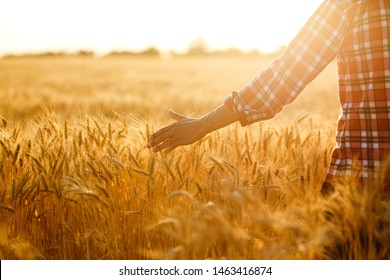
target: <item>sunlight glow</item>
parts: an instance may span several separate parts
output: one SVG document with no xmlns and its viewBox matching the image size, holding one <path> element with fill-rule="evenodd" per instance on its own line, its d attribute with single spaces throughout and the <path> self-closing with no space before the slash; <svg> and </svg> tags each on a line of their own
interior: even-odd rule
<svg viewBox="0 0 390 280">
<path fill-rule="evenodd" d="M 181 1 L 177 0 L 144 0 L 140 1 L 112 0 L 81 1 L 73 0 L 61 1 L 39 0 L 14 0 L 0 2 L 0 55 L 11 53 L 36 52 L 54 50 L 72 51 L 83 49 L 104 53 L 113 50 L 138 50 L 152 46 L 162 50 L 185 51 L 191 42 L 200 38 L 204 39 L 211 49 L 218 49 L 236 47 L 244 50 L 259 49 L 263 51 L 271 51 L 289 42 L 319 5 L 322 0 L 271 0 L 232 0 L 228 1 L 192 0 Z"/>
</svg>

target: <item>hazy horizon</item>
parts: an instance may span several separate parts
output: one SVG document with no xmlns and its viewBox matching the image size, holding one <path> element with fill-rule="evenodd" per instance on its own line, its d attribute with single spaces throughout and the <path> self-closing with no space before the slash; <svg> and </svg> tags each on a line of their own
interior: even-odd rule
<svg viewBox="0 0 390 280">
<path fill-rule="evenodd" d="M 218 50 L 237 48 L 245 52 L 255 49 L 264 53 L 273 52 L 283 45 L 287 45 L 322 1 L 318 0 L 309 1 L 303 0 L 290 1 L 286 0 L 263 1 L 257 0 L 208 1 L 204 0 L 190 0 L 186 1 L 174 0 L 158 1 L 154 0 L 134 1 L 115 0 L 85 1 L 14 0 L 0 3 L 0 55 L 51 52 L 60 51 L 70 53 L 80 50 L 87 50 L 101 55 L 114 51 L 140 51 L 153 47 L 162 52 L 185 52 L 196 39 L 203 39 L 211 50 Z"/>
</svg>

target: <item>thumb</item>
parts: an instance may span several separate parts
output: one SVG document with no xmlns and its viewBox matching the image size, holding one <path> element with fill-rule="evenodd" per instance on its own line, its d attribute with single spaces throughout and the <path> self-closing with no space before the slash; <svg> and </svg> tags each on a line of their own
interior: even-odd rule
<svg viewBox="0 0 390 280">
<path fill-rule="evenodd" d="M 183 119 L 184 119 L 188 118 L 184 116 L 180 114 L 179 114 L 171 109 L 170 108 L 169 113 L 170 117 L 176 120 L 177 121 L 179 121 Z"/>
</svg>

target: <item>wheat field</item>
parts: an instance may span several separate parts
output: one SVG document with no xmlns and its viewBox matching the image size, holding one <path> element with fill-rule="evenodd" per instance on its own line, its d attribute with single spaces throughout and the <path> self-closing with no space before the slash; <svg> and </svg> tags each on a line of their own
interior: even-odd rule
<svg viewBox="0 0 390 280">
<path fill-rule="evenodd" d="M 40 58 L 0 59 L 0 218 L 0 259 L 90 259 L 94 260 L 231 259 L 388 259 L 390 255 L 390 204 L 379 195 L 381 182 L 373 182 L 372 192 L 357 192 L 354 185 L 347 180 L 337 185 L 334 195 L 325 200 L 319 193 L 332 150 L 339 107 L 337 93 L 337 66 L 333 63 L 292 103 L 273 119 L 243 128 L 236 124 L 212 133 L 194 145 L 179 148 L 168 154 L 154 154 L 145 147 L 148 135 L 157 129 L 171 122 L 166 115 L 169 108 L 193 117 L 199 117 L 221 104 L 225 96 L 241 87 L 271 62 L 272 58 L 253 55 L 239 56 L 177 56 L 167 60 L 155 57 L 81 58 Z"/>
</svg>

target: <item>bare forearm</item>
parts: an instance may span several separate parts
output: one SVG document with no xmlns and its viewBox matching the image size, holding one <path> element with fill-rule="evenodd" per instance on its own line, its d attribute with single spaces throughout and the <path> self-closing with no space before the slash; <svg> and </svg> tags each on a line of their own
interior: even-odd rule
<svg viewBox="0 0 390 280">
<path fill-rule="evenodd" d="M 217 130 L 226 126 L 239 120 L 239 117 L 237 113 L 228 108 L 224 105 L 221 105 L 221 106 L 204 116 L 199 119 L 200 125 L 200 132 L 203 136 L 206 135 L 211 132 Z"/>
</svg>

